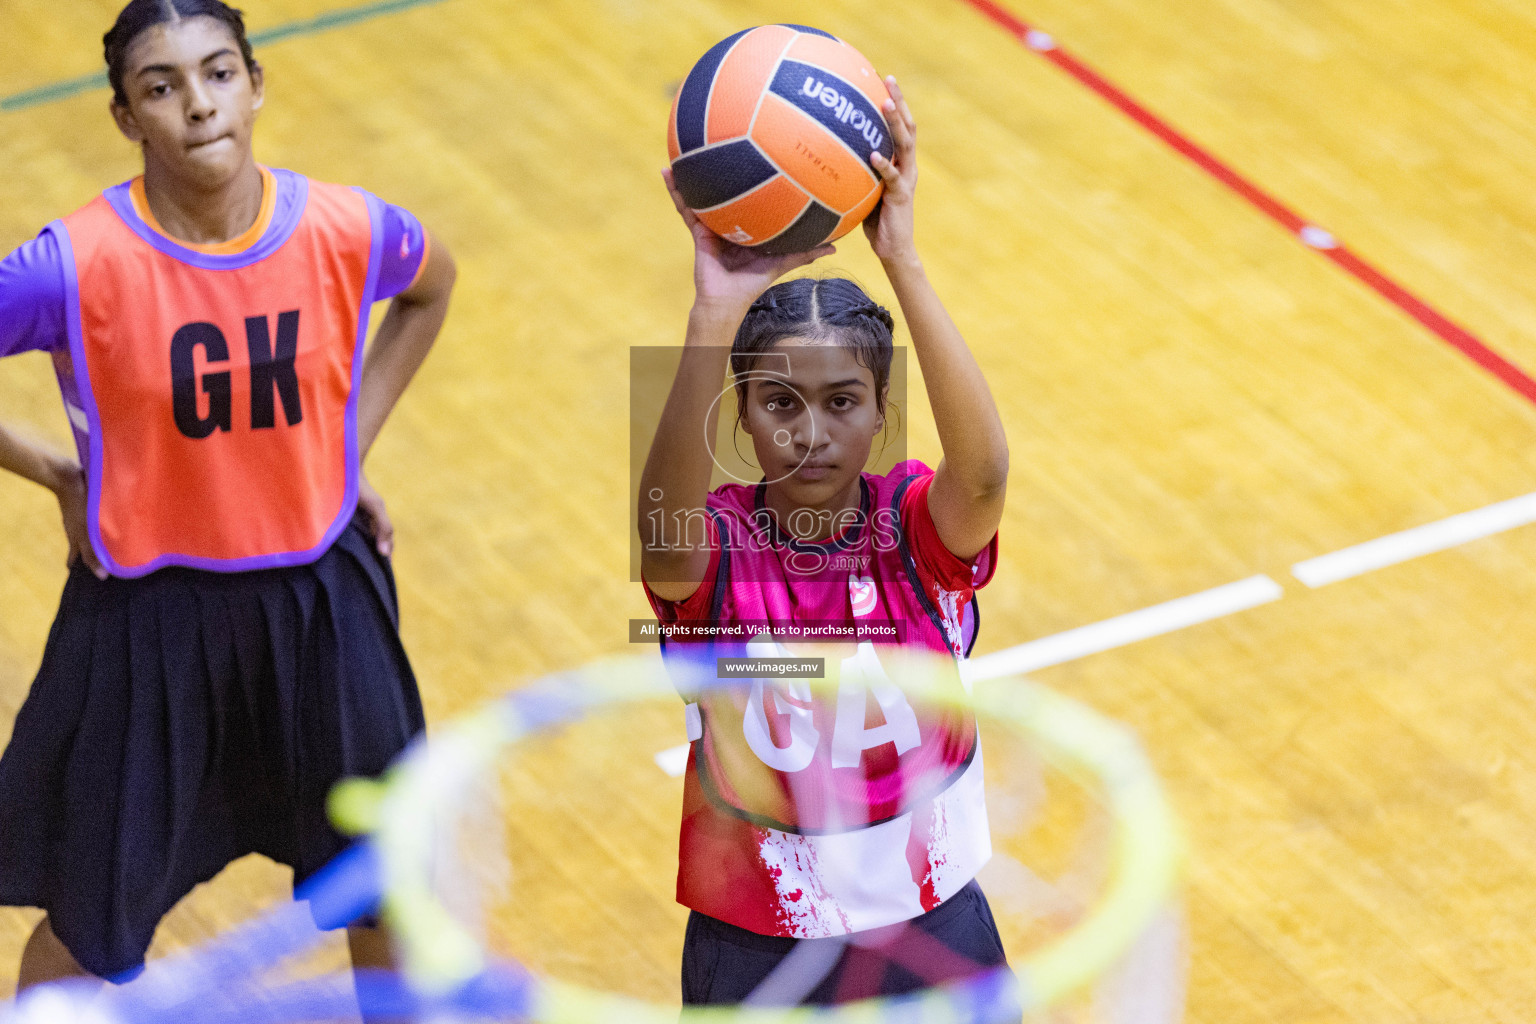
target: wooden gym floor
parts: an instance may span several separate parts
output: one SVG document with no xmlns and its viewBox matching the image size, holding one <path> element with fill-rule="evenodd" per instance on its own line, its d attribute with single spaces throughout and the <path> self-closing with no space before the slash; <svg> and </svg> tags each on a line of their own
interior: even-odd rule
<svg viewBox="0 0 1536 1024">
<path fill-rule="evenodd" d="M 709 43 L 755 22 L 809 20 L 852 41 L 909 90 L 921 133 L 920 242 L 930 270 L 986 369 L 1009 429 L 1013 471 L 997 581 L 984 593 L 986 653 L 1264 573 L 1284 588 L 1282 600 L 1038 671 L 1035 676 L 1136 726 L 1188 827 L 1189 1020 L 1203 1022 L 1526 1022 L 1536 1015 L 1536 629 L 1536 530 L 1518 529 L 1313 589 L 1291 574 L 1293 563 L 1536 490 L 1536 408 L 961 0 L 833 0 L 817 5 L 747 0 L 445 0 L 262 46 L 269 95 L 257 136 L 262 161 L 364 186 L 415 211 L 460 259 L 461 282 L 448 328 L 369 463 L 396 519 L 404 627 L 432 721 L 439 722 L 539 673 L 626 649 L 626 622 L 647 609 L 629 573 L 628 347 L 676 343 L 689 301 L 689 248 L 657 178 L 671 87 Z M 1536 202 L 1524 169 L 1536 165 L 1536 12 L 1511 0 L 1176 0 L 1034 0 L 1012 9 L 1187 135 L 1518 365 L 1536 372 Z M 676 783 L 656 773 L 654 800 L 616 826 L 591 771 L 561 813 L 525 836 L 570 926 L 570 958 L 606 958 L 616 987 L 674 999 L 683 914 L 670 900 Z M 137 170 L 135 153 L 110 125 L 102 88 L 0 113 L 0 252 Z M 27 692 L 63 580 L 62 542 L 52 498 L 29 484 L 0 479 L 0 739 Z M 8 0 L 0 12 L 0 99 L 96 70 L 116 0 Z M 158 952 L 198 942 L 284 893 L 284 872 L 249 859 L 194 895 L 163 924 Z M 65 425 L 46 360 L 34 354 L 0 368 L 0 418 L 64 443 Z M 669 708 L 614 739 L 638 778 L 681 730 Z M 337 0 L 251 0 L 248 21 L 258 31 L 314 18 Z M 0 964 L 13 965 L 37 912 L 0 909 Z M 855 236 L 833 260 L 888 298 L 878 267 Z M 930 419 L 915 383 L 909 404 L 911 454 L 938 457 Z"/>
</svg>

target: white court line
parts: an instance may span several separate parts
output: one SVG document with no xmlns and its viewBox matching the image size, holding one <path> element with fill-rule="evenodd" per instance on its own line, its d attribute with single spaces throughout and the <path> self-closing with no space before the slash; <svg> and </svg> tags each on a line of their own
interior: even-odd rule
<svg viewBox="0 0 1536 1024">
<path fill-rule="evenodd" d="M 1260 575 L 1036 640 L 961 663 L 961 673 L 969 680 L 980 680 L 1022 673 L 1058 664 L 1192 626 L 1280 599 L 1284 591 L 1270 576 Z M 1536 522 L 1536 496 L 1535 492 L 1293 564 L 1293 576 L 1313 589 Z M 655 761 L 667 775 L 680 776 L 686 768 L 688 743 L 656 753 Z"/>
<path fill-rule="evenodd" d="M 962 663 L 962 671 L 969 680 L 986 679 L 1026 672 L 1058 664 L 1174 631 L 1280 599 L 1284 595 L 1281 586 L 1263 574 L 992 653 Z"/>
<path fill-rule="evenodd" d="M 1528 494 L 1370 541 L 1295 564 L 1291 570 L 1297 579 L 1314 588 L 1356 576 L 1424 555 L 1437 552 L 1536 521 L 1536 494 Z"/>
<path fill-rule="evenodd" d="M 1021 673 L 1061 663 L 1195 625 L 1280 599 L 1284 590 L 1269 577 L 1263 574 L 1016 646 L 961 663 L 961 673 L 969 680 L 981 680 Z M 654 759 L 663 772 L 676 778 L 685 772 L 689 743 L 656 752 Z"/>
<path fill-rule="evenodd" d="M 682 776 L 686 768 L 690 745 L 688 742 L 677 746 L 661 750 L 654 755 L 654 759 L 659 768 L 667 775 L 674 778 Z"/>
</svg>

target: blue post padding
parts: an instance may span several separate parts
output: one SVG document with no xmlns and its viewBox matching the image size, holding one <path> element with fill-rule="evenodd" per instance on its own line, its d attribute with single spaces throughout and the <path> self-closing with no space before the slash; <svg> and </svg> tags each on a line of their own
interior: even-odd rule
<svg viewBox="0 0 1536 1024">
<path fill-rule="evenodd" d="M 1005 965 L 993 969 L 970 979 L 966 984 L 974 1009 L 973 1019 L 980 1024 L 1010 1024 L 1023 1018 L 1024 1000 L 1018 979 L 1011 969 Z"/>
<path fill-rule="evenodd" d="M 534 981 L 530 974 L 514 966 L 499 964 L 492 966 L 449 994 L 438 997 L 427 996 L 413 990 L 401 975 L 386 971 L 360 971 L 355 974 L 358 1004 L 367 1018 L 430 1018 L 438 1013 L 501 1020 L 526 1018 L 532 1010 Z"/>
<path fill-rule="evenodd" d="M 455 1007 L 467 1014 L 477 1014 L 498 1019 L 522 1019 L 532 1015 L 535 981 L 531 974 L 514 965 L 506 963 L 494 963 L 460 989 L 453 1001 Z"/>
<path fill-rule="evenodd" d="M 359 1007 L 365 1016 L 392 1019 L 407 1019 L 419 1013 L 423 1008 L 416 994 L 399 974 L 390 971 L 370 970 L 359 970 L 354 972 L 355 991 Z"/>
<path fill-rule="evenodd" d="M 382 895 L 381 872 L 378 855 L 371 843 L 362 840 L 345 850 L 295 890 L 295 899 L 308 901 L 316 926 L 324 931 L 345 926 L 370 913 L 375 909 Z"/>
</svg>

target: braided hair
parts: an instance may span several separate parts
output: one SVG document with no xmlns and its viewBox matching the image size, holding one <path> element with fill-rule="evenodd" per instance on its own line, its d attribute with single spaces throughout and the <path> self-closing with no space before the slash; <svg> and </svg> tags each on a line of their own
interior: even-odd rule
<svg viewBox="0 0 1536 1024">
<path fill-rule="evenodd" d="M 246 33 L 242 12 L 218 0 L 131 0 L 119 14 L 113 27 L 103 36 L 104 54 L 116 105 L 126 106 L 128 102 L 123 80 L 128 49 L 137 36 L 154 26 L 202 16 L 213 18 L 226 26 L 237 44 L 249 73 L 254 76 L 259 69 Z"/>
<path fill-rule="evenodd" d="M 872 372 L 878 411 L 884 413 L 892 359 L 894 321 L 889 311 L 875 302 L 852 280 L 836 277 L 823 279 L 801 278 L 775 284 L 767 290 L 752 304 L 737 331 L 731 352 L 731 368 L 738 394 L 738 409 L 745 411 L 748 375 L 761 357 L 779 341 L 791 337 L 811 339 L 851 348 L 857 363 Z"/>
</svg>

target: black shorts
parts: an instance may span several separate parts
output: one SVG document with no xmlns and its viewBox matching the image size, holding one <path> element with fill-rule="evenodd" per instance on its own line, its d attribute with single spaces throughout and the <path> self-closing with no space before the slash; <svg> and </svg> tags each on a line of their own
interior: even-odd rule
<svg viewBox="0 0 1536 1024">
<path fill-rule="evenodd" d="M 297 886 L 350 842 L 328 823 L 325 804 L 329 789 L 342 777 L 378 775 L 425 724 L 415 679 L 400 640 L 393 575 L 358 516 L 324 555 L 309 565 L 234 574 L 169 567 L 138 579 L 98 579 L 80 563 L 70 571 L 39 670 L 0 763 L 0 905 L 39 906 L 48 912 L 53 930 L 82 966 L 98 976 L 121 979 L 140 968 L 158 922 L 184 895 L 234 860 L 254 851 L 293 868 Z"/>
<path fill-rule="evenodd" d="M 898 995 L 1007 965 L 1002 943 L 986 899 L 974 880 L 935 909 L 905 923 L 858 934 L 841 949 L 830 969 L 801 1001 L 801 1005 L 827 1005 L 871 997 Z M 803 940 L 761 935 L 694 911 L 689 915 L 682 959 L 683 1002 L 688 1005 L 740 1004 L 799 943 L 839 943 L 836 939 Z"/>
</svg>

